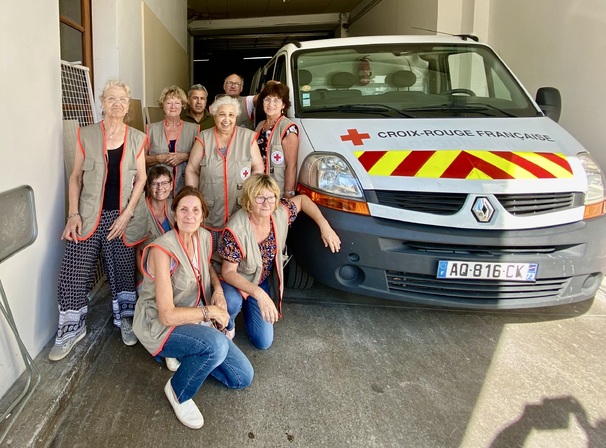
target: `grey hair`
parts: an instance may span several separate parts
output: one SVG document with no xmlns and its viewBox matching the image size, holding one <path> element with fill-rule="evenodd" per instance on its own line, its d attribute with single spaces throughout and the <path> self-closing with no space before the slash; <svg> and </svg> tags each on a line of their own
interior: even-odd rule
<svg viewBox="0 0 606 448">
<path fill-rule="evenodd" d="M 240 75 L 236 73 L 232 73 L 227 76 L 226 77 L 224 81 L 224 85 L 226 83 L 228 78 L 235 75 L 239 77 L 241 84 L 242 88 L 244 85 L 244 78 Z"/>
<path fill-rule="evenodd" d="M 196 84 L 192 85 L 188 92 L 187 96 L 188 100 L 192 95 L 194 91 L 199 90 L 204 91 L 207 96 L 208 96 L 208 92 L 206 88 L 203 85 L 199 84 Z"/>
<path fill-rule="evenodd" d="M 109 79 L 106 83 L 101 93 L 100 98 L 101 101 L 104 101 L 108 90 L 113 87 L 119 87 L 125 90 L 128 98 L 131 99 L 132 97 L 131 90 L 127 83 L 123 81 L 116 79 Z"/>
<path fill-rule="evenodd" d="M 129 86 L 126 82 L 116 79 L 109 79 L 103 88 L 99 98 L 102 104 L 103 102 L 107 95 L 108 90 L 113 87 L 117 87 L 122 88 L 125 92 L 130 101 L 132 99 L 132 95 L 131 90 Z M 127 123 L 131 121 L 131 118 L 127 110 L 124 118 L 124 122 Z M 105 110 L 101 104 L 101 110 L 102 116 L 105 116 Z"/>
<path fill-rule="evenodd" d="M 238 100 L 227 95 L 223 95 L 217 99 L 210 105 L 209 110 L 211 114 L 214 117 L 219 108 L 226 105 L 233 106 L 235 110 L 235 114 L 238 116 L 241 112 L 241 108 L 240 103 Z"/>
</svg>

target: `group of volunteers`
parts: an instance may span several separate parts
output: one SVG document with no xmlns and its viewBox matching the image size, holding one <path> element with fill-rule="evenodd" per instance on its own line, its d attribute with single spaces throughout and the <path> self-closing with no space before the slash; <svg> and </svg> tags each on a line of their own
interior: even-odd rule
<svg viewBox="0 0 606 448">
<path fill-rule="evenodd" d="M 224 91 L 207 109 L 208 89 L 196 83 L 187 94 L 178 86 L 165 87 L 159 100 L 165 119 L 147 125 L 145 134 L 127 125 L 131 92 L 127 83 L 111 79 L 104 87 L 100 96 L 103 119 L 98 123 L 78 129 L 73 169 L 69 179 L 67 222 L 61 238 L 67 241 L 58 279 L 59 328 L 48 359 L 56 362 L 66 357 L 77 342 L 85 338 L 88 300 L 100 256 L 111 289 L 113 321 L 126 345 L 135 345 L 138 341 L 159 361 L 174 373 L 163 389 L 178 419 L 189 428 L 199 429 L 205 420 L 192 399 L 209 375 L 231 388 L 249 387 L 255 371 L 247 357 L 234 343 L 236 317 L 241 311 L 244 329 L 254 347 L 267 350 L 273 343 L 274 325 L 281 316 L 287 231 L 301 210 L 317 223 L 325 246 L 332 252 L 339 251 L 341 242 L 317 206 L 306 196 L 295 194 L 299 129 L 284 115 L 290 105 L 288 86 L 270 80 L 258 95 L 242 97 L 243 79 L 235 73 L 225 78 Z M 266 117 L 252 130 L 255 109 L 262 110 Z"/>
</svg>

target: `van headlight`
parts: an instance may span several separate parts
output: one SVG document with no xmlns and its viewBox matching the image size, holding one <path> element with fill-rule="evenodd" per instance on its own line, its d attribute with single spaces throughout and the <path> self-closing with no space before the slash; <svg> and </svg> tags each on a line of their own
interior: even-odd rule
<svg viewBox="0 0 606 448">
<path fill-rule="evenodd" d="M 338 154 L 330 153 L 313 153 L 307 157 L 303 163 L 299 172 L 298 192 L 306 194 L 318 205 L 343 212 L 369 216 L 370 212 L 359 181 L 348 163 Z"/>
<path fill-rule="evenodd" d="M 577 156 L 583 166 L 587 179 L 587 190 L 584 203 L 585 207 L 584 217 L 585 219 L 603 215 L 605 211 L 605 188 L 606 182 L 602 171 L 597 163 L 588 152 L 577 153 Z"/>
<path fill-rule="evenodd" d="M 299 181 L 303 184 L 313 189 L 332 195 L 358 199 L 363 199 L 364 197 L 362 189 L 357 177 L 347 162 L 339 155 L 332 153 L 313 153 L 306 158 L 300 170 Z"/>
</svg>

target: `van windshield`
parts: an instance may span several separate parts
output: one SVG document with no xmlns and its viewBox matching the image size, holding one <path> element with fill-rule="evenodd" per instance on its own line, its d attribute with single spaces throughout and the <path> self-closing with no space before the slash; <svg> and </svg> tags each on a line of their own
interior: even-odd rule
<svg viewBox="0 0 606 448">
<path fill-rule="evenodd" d="M 419 118 L 434 117 L 525 117 L 541 115 L 508 70 L 489 48 L 468 43 L 456 44 L 415 44 L 372 45 L 355 47 L 340 47 L 324 49 L 300 50 L 293 55 L 296 114 L 299 118 L 354 117 L 374 118 L 395 117 Z"/>
</svg>

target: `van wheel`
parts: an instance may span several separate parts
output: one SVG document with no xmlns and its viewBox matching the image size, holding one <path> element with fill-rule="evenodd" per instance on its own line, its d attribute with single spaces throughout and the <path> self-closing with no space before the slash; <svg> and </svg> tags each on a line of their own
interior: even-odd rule
<svg viewBox="0 0 606 448">
<path fill-rule="evenodd" d="M 307 289 L 311 288 L 314 282 L 314 278 L 309 275 L 297 262 L 295 257 L 292 257 L 286 267 L 286 287 L 294 289 Z"/>
</svg>

